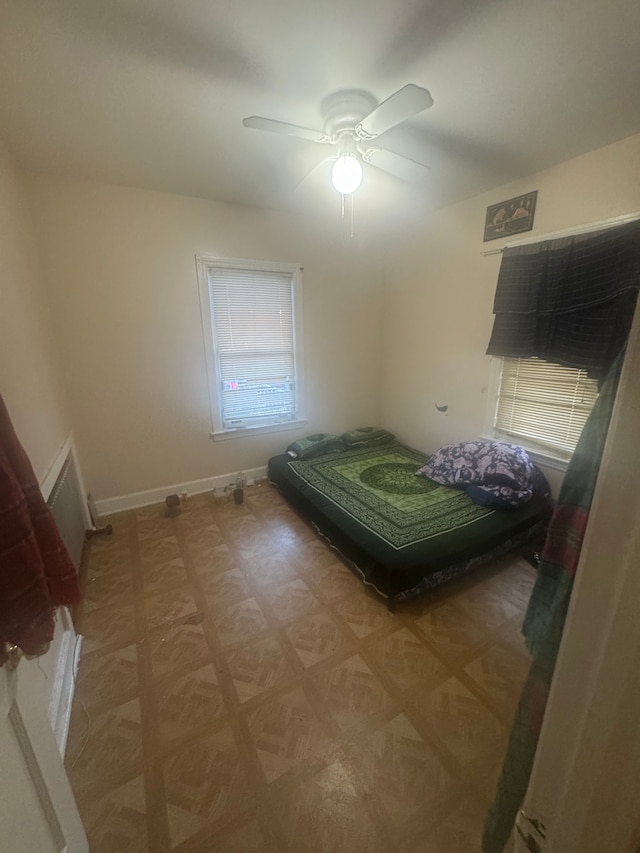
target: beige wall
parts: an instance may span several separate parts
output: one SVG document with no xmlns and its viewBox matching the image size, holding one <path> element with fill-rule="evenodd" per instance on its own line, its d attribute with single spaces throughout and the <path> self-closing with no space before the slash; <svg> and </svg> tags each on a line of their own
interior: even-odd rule
<svg viewBox="0 0 640 853">
<path fill-rule="evenodd" d="M 28 182 L 54 328 L 57 333 L 72 422 L 87 485 L 97 499 L 167 486 L 263 465 L 269 456 L 303 433 L 321 430 L 338 431 L 367 423 L 381 423 L 410 443 L 428 451 L 442 444 L 481 435 L 485 426 L 491 362 L 484 354 L 492 323 L 491 305 L 501 256 L 482 257 L 482 250 L 500 247 L 504 241 L 481 242 L 486 205 L 536 188 L 539 193 L 533 237 L 640 209 L 640 137 L 633 137 L 431 215 L 387 253 L 386 286 L 381 297 L 380 272 L 356 242 L 343 239 L 339 219 L 334 230 L 298 217 L 140 190 L 33 175 Z M 304 268 L 305 373 L 309 424 L 299 431 L 212 442 L 194 254 L 301 262 Z M 8 327 L 0 346 L 13 357 L 3 359 L 5 397 L 13 398 L 17 416 L 42 469 L 59 445 L 67 424 L 60 412 L 43 325 L 33 293 L 32 255 L 26 248 L 24 199 L 18 205 L 20 176 L 5 164 L 3 174 L 2 239 L 20 259 L 18 276 L 11 275 L 11 301 L 0 322 Z M 32 414 L 42 407 L 53 425 Z M 447 413 L 437 412 L 435 405 L 448 405 Z M 44 435 L 49 446 L 39 450 Z"/>
<path fill-rule="evenodd" d="M 338 216 L 334 232 L 296 217 L 196 199 L 87 182 L 32 176 L 30 186 L 56 330 L 59 336 L 74 429 L 87 487 L 97 500 L 260 466 L 298 436 L 315 431 L 341 431 L 378 421 L 381 325 L 379 275 L 353 242 L 343 236 Z M 303 266 L 304 346 L 308 425 L 302 430 L 222 441 L 212 441 L 200 311 L 194 257 L 198 254 L 298 262 Z"/>
<path fill-rule="evenodd" d="M 64 399 L 55 362 L 54 349 L 41 273 L 33 237 L 33 232 L 22 174 L 9 154 L 0 148 L 0 393 L 4 398 L 17 433 L 31 460 L 38 477 L 42 480 L 68 435 L 70 427 L 64 408 Z"/>
<path fill-rule="evenodd" d="M 381 421 L 409 443 L 431 452 L 440 445 L 480 437 L 485 424 L 491 360 L 485 353 L 492 325 L 492 306 L 501 255 L 482 256 L 483 250 L 502 247 L 508 240 L 482 241 L 486 206 L 534 189 L 539 190 L 534 230 L 520 237 L 532 237 L 640 210 L 640 136 L 635 136 L 438 212 L 425 222 L 397 248 L 387 272 L 385 293 L 384 386 Z M 434 405 L 448 405 L 447 413 L 438 412 Z M 560 475 L 555 471 L 549 475 L 556 486 Z"/>
</svg>

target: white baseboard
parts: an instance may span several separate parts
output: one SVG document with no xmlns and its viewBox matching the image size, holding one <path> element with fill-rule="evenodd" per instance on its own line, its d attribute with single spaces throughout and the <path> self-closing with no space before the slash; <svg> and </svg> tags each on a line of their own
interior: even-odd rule
<svg viewBox="0 0 640 853">
<path fill-rule="evenodd" d="M 60 608 L 59 613 L 62 629 L 57 658 L 55 662 L 48 710 L 50 723 L 53 730 L 60 753 L 64 759 L 69 728 L 71 711 L 75 688 L 75 682 L 82 636 L 75 633 L 67 608 Z"/>
<path fill-rule="evenodd" d="M 163 502 L 168 495 L 176 494 L 180 495 L 185 492 L 190 495 L 200 494 L 218 488 L 223 488 L 234 484 L 236 473 L 223 475 L 161 487 L 153 489 L 95 501 L 96 509 L 101 516 Z M 265 465 L 244 472 L 248 486 L 267 477 L 267 470 Z"/>
</svg>

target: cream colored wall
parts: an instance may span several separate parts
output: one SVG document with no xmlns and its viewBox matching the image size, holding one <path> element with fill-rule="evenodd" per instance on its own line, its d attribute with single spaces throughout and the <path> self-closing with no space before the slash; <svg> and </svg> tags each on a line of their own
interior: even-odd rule
<svg viewBox="0 0 640 853">
<path fill-rule="evenodd" d="M 57 332 L 74 431 L 88 488 L 98 499 L 161 487 L 262 465 L 269 456 L 300 435 L 317 430 L 337 431 L 367 423 L 382 423 L 411 444 L 429 451 L 442 444 L 480 435 L 485 426 L 491 360 L 484 354 L 492 323 L 491 309 L 500 255 L 482 257 L 482 250 L 499 247 L 506 241 L 481 242 L 486 205 L 536 188 L 539 193 L 533 237 L 640 209 L 640 137 L 633 137 L 433 214 L 389 252 L 384 295 L 380 300 L 379 271 L 355 243 L 342 238 L 338 219 L 335 230 L 288 215 L 127 188 L 34 175 L 28 181 L 39 246 L 45 265 L 50 317 Z M 305 370 L 308 424 L 303 430 L 217 442 L 212 441 L 194 257 L 195 253 L 300 262 L 304 267 Z M 43 335 L 44 319 L 29 312 L 38 305 L 23 248 L 21 274 L 32 283 L 25 290 L 12 275 L 12 302 L 2 316 L 8 329 L 0 344 L 3 352 L 21 355 L 3 360 L 5 394 L 18 400 L 18 419 L 37 455 L 42 434 L 59 446 L 66 427 Z M 20 175 L 5 166 L 3 177 L 3 240 L 12 246 L 25 245 L 24 225 L 19 237 L 7 234 L 7 198 L 15 208 Z M 57 448 L 44 447 L 37 463 L 43 468 Z M 31 415 L 41 405 L 53 425 Z M 37 347 L 24 343 L 40 329 Z M 561 479 L 557 472 L 548 472 L 556 487 Z M 448 405 L 447 413 L 437 411 L 434 405 Z"/>
<path fill-rule="evenodd" d="M 508 240 L 482 241 L 485 212 L 489 204 L 532 190 L 539 190 L 533 231 L 520 237 L 532 237 L 640 210 L 640 136 L 635 136 L 438 212 L 424 222 L 395 251 L 386 274 L 384 305 L 385 326 L 382 422 L 409 443 L 431 452 L 440 445 L 479 437 L 485 427 L 491 360 L 485 353 L 492 326 L 492 306 L 501 255 L 482 256 L 484 250 L 502 247 Z M 558 472 L 547 472 L 556 489 L 561 479 Z M 437 411 L 435 405 L 449 405 L 446 413 Z"/>
<path fill-rule="evenodd" d="M 33 237 L 33 228 L 22 174 L 11 155 L 0 148 L 0 393 L 4 398 L 15 429 L 30 458 L 37 476 L 42 480 L 68 435 L 70 424 L 64 405 L 64 398 L 55 361 L 55 352 L 42 280 L 42 273 Z"/>
<path fill-rule="evenodd" d="M 338 431 L 379 421 L 380 326 L 380 276 L 353 242 L 343 237 L 338 213 L 333 234 L 320 225 L 291 216 L 196 199 L 86 182 L 32 175 L 30 185 L 39 239 L 46 266 L 54 323 L 58 331 L 76 439 L 87 486 L 97 500 L 261 466 L 294 439 L 312 431 Z M 196 254 L 299 262 L 304 267 L 303 284 L 305 376 L 308 424 L 303 429 L 224 441 L 212 441 L 199 300 L 194 258 Z"/>
</svg>

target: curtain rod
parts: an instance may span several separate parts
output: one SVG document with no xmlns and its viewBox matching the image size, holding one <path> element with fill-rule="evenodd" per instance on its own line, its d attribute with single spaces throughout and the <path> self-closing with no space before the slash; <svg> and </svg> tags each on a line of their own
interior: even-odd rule
<svg viewBox="0 0 640 853">
<path fill-rule="evenodd" d="M 556 239 L 564 237 L 575 236 L 593 231 L 603 230 L 609 227 L 640 219 L 640 210 L 633 213 L 626 214 L 586 225 L 576 227 L 532 237 L 526 238 L 522 240 L 509 243 L 500 248 L 482 251 L 481 255 L 486 256 L 500 254 L 504 251 L 504 249 L 543 241 L 551 239 Z"/>
</svg>

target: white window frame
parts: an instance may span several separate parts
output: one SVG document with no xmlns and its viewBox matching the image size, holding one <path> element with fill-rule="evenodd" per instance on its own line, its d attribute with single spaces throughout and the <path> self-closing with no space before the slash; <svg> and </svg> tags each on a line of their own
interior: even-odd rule
<svg viewBox="0 0 640 853">
<path fill-rule="evenodd" d="M 215 440 L 228 439 L 296 429 L 308 422 L 304 416 L 303 359 L 302 298 L 302 271 L 299 264 L 248 259 L 223 258 L 214 256 L 196 255 L 196 261 L 210 405 L 212 428 L 211 436 Z M 235 270 L 291 274 L 295 371 L 296 375 L 296 414 L 294 419 L 253 426 L 227 427 L 223 424 L 220 390 L 219 361 L 217 357 L 209 275 L 212 270 Z"/>
<path fill-rule="evenodd" d="M 534 462 L 559 471 L 565 471 L 573 454 L 569 452 L 556 451 L 552 448 L 548 448 L 532 439 L 510 436 L 496 428 L 496 422 L 501 384 L 504 358 L 499 357 L 491 357 L 489 389 L 485 422 L 484 436 L 491 439 L 516 444 L 524 448 Z"/>
</svg>

